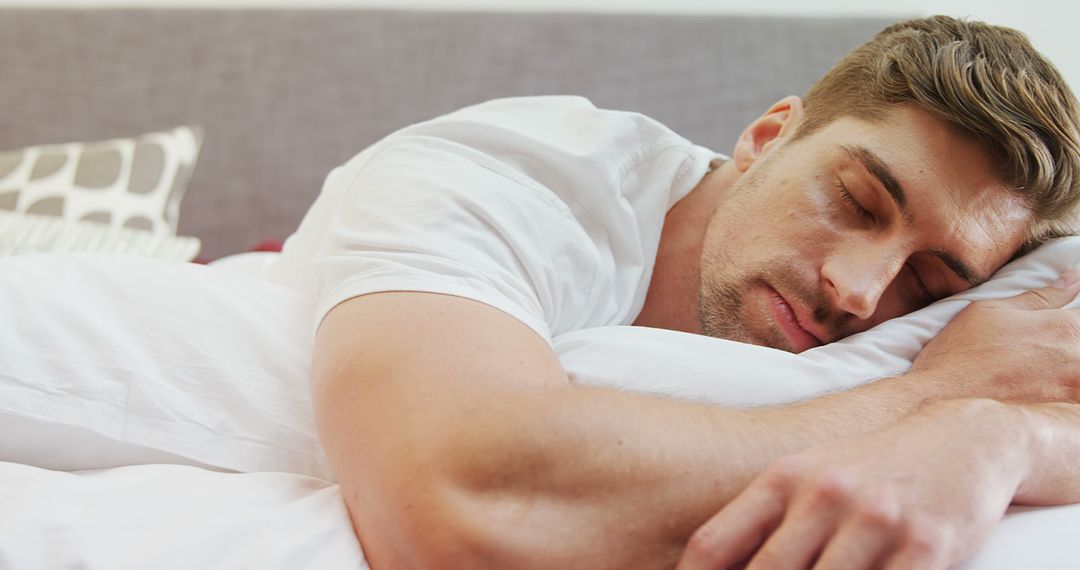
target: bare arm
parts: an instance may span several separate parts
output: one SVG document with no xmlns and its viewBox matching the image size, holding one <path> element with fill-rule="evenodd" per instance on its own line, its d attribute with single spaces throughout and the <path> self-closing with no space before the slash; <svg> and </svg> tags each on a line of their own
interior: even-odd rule
<svg viewBox="0 0 1080 570">
<path fill-rule="evenodd" d="M 1044 505 L 1080 502 L 1080 408 L 1070 403 L 1021 403 L 1033 397 L 1022 392 L 1026 386 L 1044 385 L 1044 398 L 1077 401 L 1078 313 L 1059 309 L 1075 296 L 1076 281 L 1070 285 L 1049 287 L 1009 299 L 972 304 L 922 351 L 913 369 L 936 371 L 962 390 L 972 382 L 995 376 L 1008 379 L 999 398 L 1012 399 L 1016 404 L 986 399 L 947 399 L 927 403 L 914 414 L 885 429 L 833 442 L 782 458 L 768 468 L 692 536 L 678 570 L 702 570 L 726 567 L 749 559 L 746 568 L 800 568 L 813 564 L 815 569 L 943 569 L 969 556 L 982 542 L 1012 502 Z M 1012 336 L 1012 342 L 985 342 L 1001 335 Z"/>
<path fill-rule="evenodd" d="M 693 535 L 678 570 L 704 570 L 728 567 L 749 560 L 745 568 L 803 568 L 812 565 L 816 570 L 880 568 L 921 570 L 944 569 L 970 556 L 983 542 L 1010 503 L 1044 505 L 1080 502 L 1080 409 L 1074 404 L 1014 405 L 991 400 L 963 399 L 936 403 L 885 429 L 841 440 L 783 458 L 768 467 L 754 482 Z"/>
<path fill-rule="evenodd" d="M 1035 468 L 1028 475 L 1019 488 L 1015 498 L 1016 504 L 1045 505 L 1080 503 L 1080 405 L 1063 403 L 1046 404 L 1021 406 L 1031 420 L 1033 439 L 1033 452 Z"/>
<path fill-rule="evenodd" d="M 369 561 L 374 568 L 575 568 L 672 568 L 690 535 L 776 458 L 814 445 L 888 426 L 915 409 L 929 395 L 949 395 L 934 378 L 887 379 L 858 389 L 785 408 L 731 410 L 609 390 L 570 385 L 549 345 L 518 321 L 486 305 L 454 297 L 414 293 L 385 293 L 352 299 L 338 306 L 325 318 L 317 338 L 313 371 L 314 398 L 319 429 Z"/>
</svg>

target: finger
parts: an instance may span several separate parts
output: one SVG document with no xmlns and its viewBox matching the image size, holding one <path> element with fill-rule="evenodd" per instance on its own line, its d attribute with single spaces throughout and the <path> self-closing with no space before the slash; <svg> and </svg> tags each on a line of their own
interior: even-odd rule
<svg viewBox="0 0 1080 570">
<path fill-rule="evenodd" d="M 772 531 L 782 518 L 786 509 L 786 498 L 759 477 L 752 484 L 696 531 L 689 541 L 676 570 L 713 570 L 717 568 L 726 568 L 746 559 L 755 551 L 767 535 Z"/>
<path fill-rule="evenodd" d="M 938 553 L 925 550 L 907 549 L 903 549 L 888 561 L 884 567 L 885 570 L 944 570 L 949 566 L 944 562 L 944 557 Z"/>
<path fill-rule="evenodd" d="M 1080 292 L 1080 273 L 1073 268 L 1061 274 L 1058 280 L 1044 287 L 1026 292 L 1013 297 L 999 300 L 1000 303 L 1019 308 L 1036 309 L 1053 309 L 1062 308 L 1071 302 Z"/>
<path fill-rule="evenodd" d="M 824 549 L 812 570 L 839 570 L 873 568 L 877 567 L 875 564 L 895 542 L 894 537 L 889 534 L 892 529 L 892 519 L 877 518 L 872 520 L 863 518 L 855 518 L 844 523 L 830 542 Z"/>
<path fill-rule="evenodd" d="M 944 546 L 943 539 L 924 534 L 920 537 L 907 540 L 885 564 L 885 570 L 944 570 L 949 566 L 948 551 Z"/>
<path fill-rule="evenodd" d="M 828 509 L 789 510 L 780 526 L 766 541 L 747 566 L 747 570 L 757 570 L 761 568 L 809 568 L 811 563 L 836 529 L 836 516 Z"/>
</svg>

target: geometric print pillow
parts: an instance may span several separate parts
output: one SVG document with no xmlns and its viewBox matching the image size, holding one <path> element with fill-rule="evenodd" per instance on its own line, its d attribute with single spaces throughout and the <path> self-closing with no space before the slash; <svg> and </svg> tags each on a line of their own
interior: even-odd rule
<svg viewBox="0 0 1080 570">
<path fill-rule="evenodd" d="M 92 221 L 118 228 L 124 227 L 147 230 L 157 234 L 175 235 L 180 206 L 201 145 L 201 128 L 184 126 L 167 131 L 150 133 L 135 137 L 93 142 L 33 146 L 0 153 L 0 209 L 62 218 L 71 221 Z"/>
</svg>

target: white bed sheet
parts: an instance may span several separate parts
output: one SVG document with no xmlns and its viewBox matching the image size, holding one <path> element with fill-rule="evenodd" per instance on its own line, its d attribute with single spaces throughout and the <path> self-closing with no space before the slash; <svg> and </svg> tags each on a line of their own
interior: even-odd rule
<svg viewBox="0 0 1080 570">
<path fill-rule="evenodd" d="M 0 461 L 0 568 L 78 568 L 119 570 L 141 568 L 366 568 L 358 541 L 353 534 L 337 485 L 323 478 L 282 472 L 224 473 L 186 465 L 141 465 L 68 473 Z M 810 384 L 792 387 L 788 377 L 760 383 L 758 392 L 748 392 L 738 382 L 717 382 L 718 370 L 733 378 L 769 378 L 754 368 L 764 349 L 698 337 L 694 346 L 676 332 L 612 327 L 557 339 L 555 345 L 571 377 L 577 381 L 740 405 L 777 402 L 843 386 L 834 384 L 849 371 L 833 360 L 827 346 L 811 359 L 776 352 L 767 358 L 791 359 L 790 365 L 804 367 Z M 1080 569 L 1080 505 L 1051 508 L 1012 510 L 973 558 L 958 567 L 963 570 Z M 1043 278 L 1063 266 L 1080 266 L 1080 239 L 1044 250 L 1032 273 L 1030 266 L 1016 283 L 1037 286 L 1030 278 Z M 891 352 L 871 351 L 874 361 L 852 359 L 853 365 L 902 370 L 906 353 L 919 348 L 896 345 Z M 924 321 L 941 321 L 938 313 L 955 312 L 956 307 L 942 303 L 897 326 L 916 328 Z M 683 383 L 658 385 L 649 368 L 669 373 L 678 365 Z M 264 436 L 265 426 L 255 421 L 237 424 L 237 436 Z M 256 276 L 272 254 L 246 259 L 240 272 Z M 285 388 L 266 386 L 271 392 L 300 402 L 303 396 Z M 932 335 L 929 325 L 914 332 L 902 331 L 905 338 Z M 884 328 L 865 335 L 872 341 L 890 331 Z M 732 366 L 731 351 L 738 352 L 744 362 Z M 141 458 L 142 449 L 117 449 Z M 311 418 L 289 418 L 305 426 Z M 70 281 L 85 289 L 88 279 Z M 283 310 L 280 318 L 287 323 L 291 313 Z M 186 311 L 208 310 L 192 304 Z M 262 317 L 274 316 L 261 306 Z M 169 449 L 182 455 L 186 451 L 178 447 Z M 583 336 L 591 341 L 586 351 Z M 215 456 L 198 456 L 207 462 Z"/>
<path fill-rule="evenodd" d="M 314 477 L 283 473 L 222 473 L 183 465 L 141 465 L 74 473 L 51 471 L 19 464 L 0 462 L 0 569 L 164 570 L 257 569 L 266 570 L 329 569 L 355 570 L 368 568 L 354 534 L 337 485 Z"/>
<path fill-rule="evenodd" d="M 313 477 L 282 473 L 220 473 L 182 465 L 144 465 L 77 473 L 56 472 L 18 464 L 0 463 L 0 569 L 77 568 L 86 570 L 199 569 L 230 569 L 293 570 L 301 568 L 355 570 L 367 569 L 359 543 L 355 538 L 337 485 Z M 975 556 L 954 570 L 1074 570 L 1080 566 L 1080 505 L 1037 509 L 1013 508 L 983 547 Z"/>
</svg>

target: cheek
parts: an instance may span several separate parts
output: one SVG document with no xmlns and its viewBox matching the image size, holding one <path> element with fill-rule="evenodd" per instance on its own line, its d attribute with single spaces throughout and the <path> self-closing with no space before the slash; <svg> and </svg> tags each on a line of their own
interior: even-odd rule
<svg viewBox="0 0 1080 570">
<path fill-rule="evenodd" d="M 756 222 L 762 214 L 755 206 L 752 201 L 744 199 L 740 200 L 732 199 L 720 205 L 714 213 L 708 224 L 704 238 L 703 252 L 707 257 L 719 262 L 729 262 L 737 258 L 744 258 L 749 250 L 762 243 L 765 237 L 762 232 L 763 224 Z"/>
<path fill-rule="evenodd" d="M 802 254 L 819 257 L 822 252 L 832 246 L 842 235 L 844 229 L 830 204 L 819 198 L 802 196 L 798 202 L 789 202 L 784 208 L 779 208 L 770 225 L 771 232 L 778 243 L 789 249 L 793 248 Z"/>
<path fill-rule="evenodd" d="M 841 214 L 822 185 L 823 181 L 813 180 L 809 182 L 785 177 L 767 185 L 759 184 L 757 180 L 747 180 L 728 201 L 720 206 L 707 234 L 707 249 L 726 253 L 729 259 L 754 257 L 797 256 L 809 260 L 820 256 L 821 251 L 836 240 L 843 229 Z"/>
</svg>

